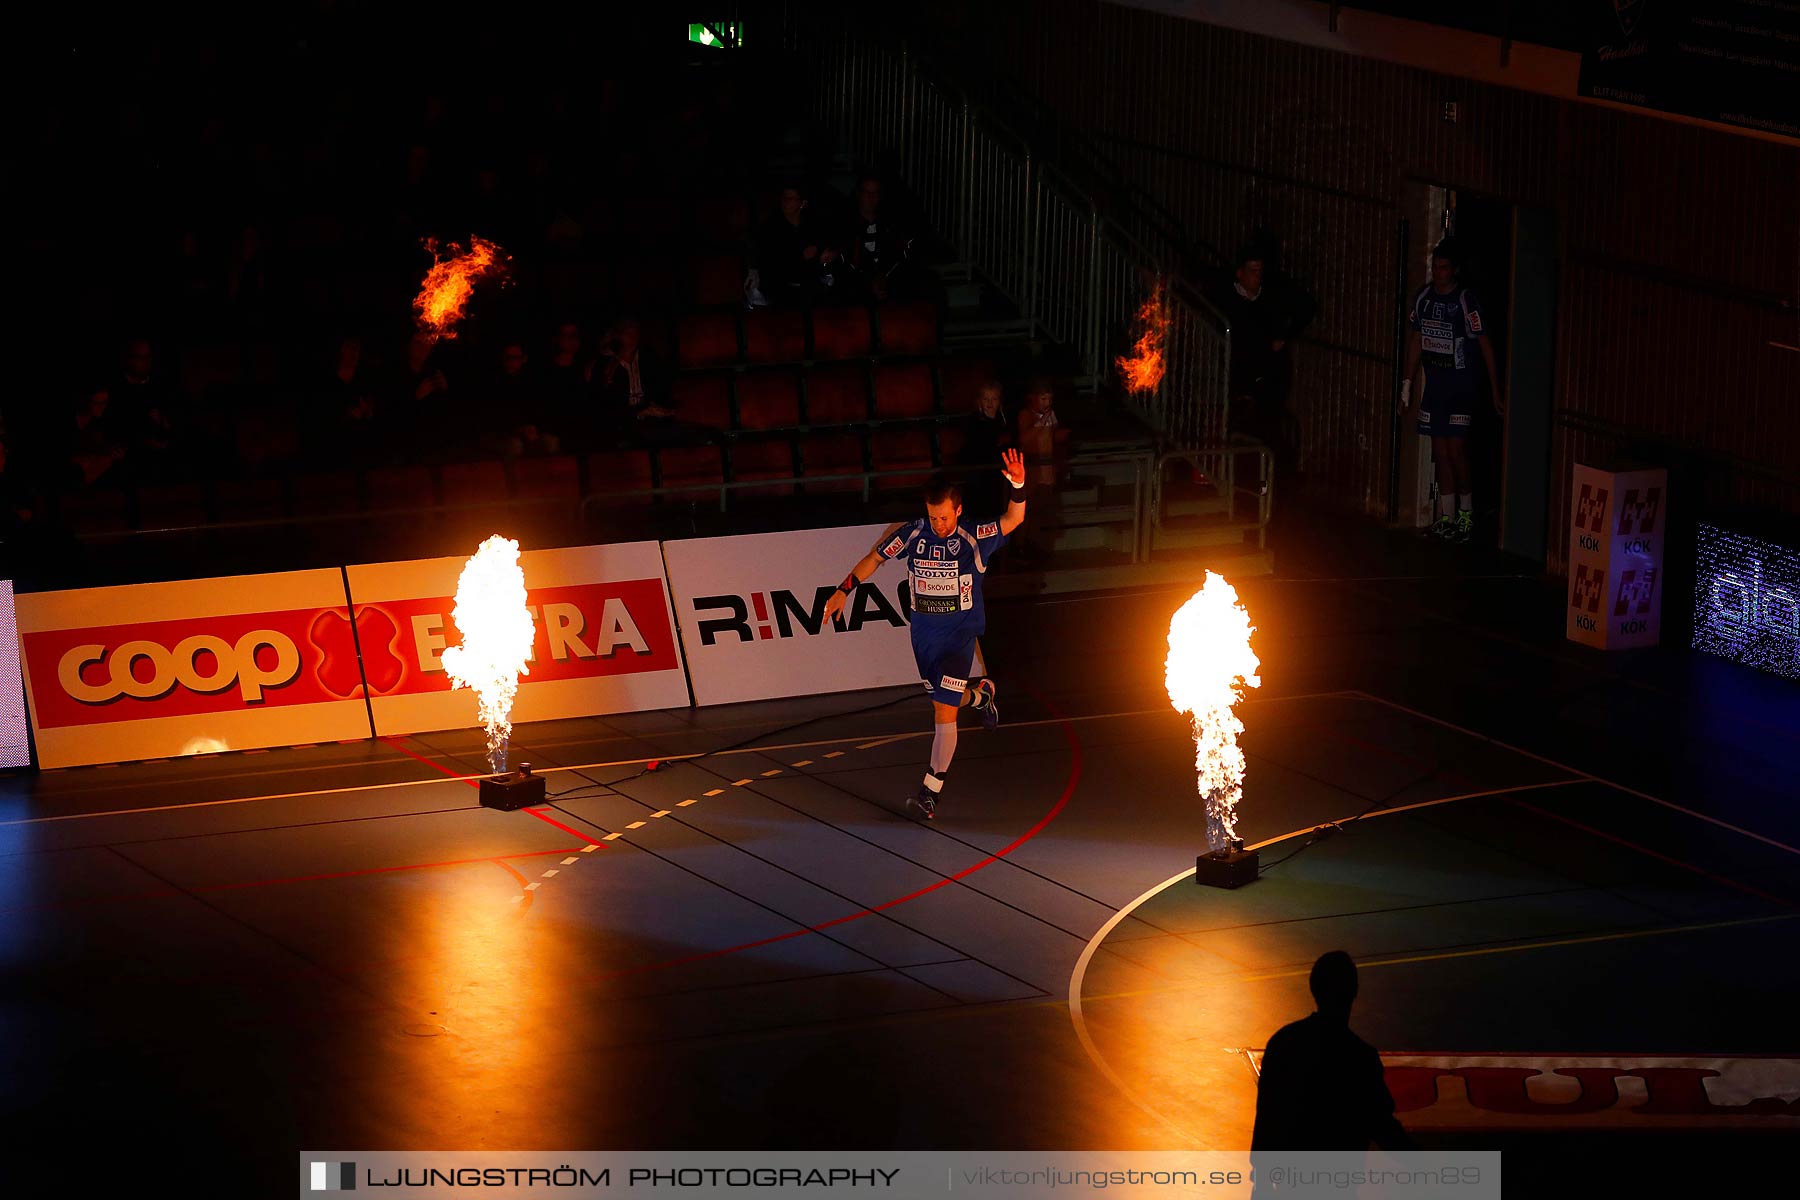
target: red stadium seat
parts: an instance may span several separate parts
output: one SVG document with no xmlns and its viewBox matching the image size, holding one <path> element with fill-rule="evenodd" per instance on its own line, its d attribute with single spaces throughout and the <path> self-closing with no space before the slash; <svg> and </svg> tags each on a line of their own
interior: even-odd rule
<svg viewBox="0 0 1800 1200">
<path fill-rule="evenodd" d="M 927 364 L 879 365 L 874 372 L 875 411 L 877 418 L 884 420 L 929 417 L 935 412 L 934 386 L 931 369 Z"/>
<path fill-rule="evenodd" d="M 253 465 L 271 461 L 282 461 L 298 457 L 300 450 L 296 413 L 283 409 L 249 409 L 237 413 L 232 419 L 236 445 L 241 461 Z"/>
<path fill-rule="evenodd" d="M 944 412 L 958 414 L 976 411 L 978 395 L 982 385 L 998 378 L 994 364 L 986 359 L 959 359 L 944 359 L 939 365 L 941 378 Z"/>
<path fill-rule="evenodd" d="M 514 460 L 512 473 L 513 491 L 517 497 L 528 500 L 576 502 L 580 496 L 579 462 L 575 457 L 566 455 L 550 457 Z"/>
<path fill-rule="evenodd" d="M 273 477 L 260 477 L 250 479 L 221 481 L 216 488 L 217 510 L 220 520 L 227 522 L 279 519 L 285 515 L 285 499 L 281 479 Z M 351 495 L 354 500 L 354 480 Z"/>
<path fill-rule="evenodd" d="M 447 504 L 458 506 L 497 503 L 503 503 L 508 499 L 509 491 L 504 464 L 499 459 L 447 464 L 442 468 L 443 495 Z"/>
<path fill-rule="evenodd" d="M 362 508 L 356 476 L 346 473 L 299 475 L 291 480 L 294 514 L 301 517 L 334 516 L 357 512 Z"/>
<path fill-rule="evenodd" d="M 682 421 L 720 430 L 730 429 L 731 415 L 729 379 L 726 375 L 687 375 L 678 377 L 672 387 L 671 397 L 676 411 Z"/>
<path fill-rule="evenodd" d="M 874 469 L 878 471 L 913 469 L 915 473 L 902 476 L 890 476 L 876 480 L 877 487 L 882 490 L 908 490 L 922 487 L 933 471 L 931 430 L 922 428 L 880 430 L 871 435 L 871 453 Z"/>
<path fill-rule="evenodd" d="M 806 399 L 806 420 L 809 425 L 816 426 L 861 423 L 868 420 L 869 405 L 866 367 L 854 366 L 816 368 L 804 376 Z"/>
<path fill-rule="evenodd" d="M 746 272 L 742 257 L 735 253 L 697 258 L 691 262 L 691 291 L 694 304 L 707 307 L 740 304 L 743 299 L 743 284 Z"/>
<path fill-rule="evenodd" d="M 724 244 L 742 242 L 749 228 L 749 209 L 743 197 L 709 191 L 702 194 L 696 203 L 693 216 L 694 231 L 702 243 Z"/>
<path fill-rule="evenodd" d="M 751 430 L 788 427 L 799 424 L 799 404 L 797 376 L 791 368 L 778 368 L 769 370 L 749 372 L 737 378 L 737 400 L 738 428 Z"/>
<path fill-rule="evenodd" d="M 154 529 L 203 525 L 209 521 L 204 492 L 199 484 L 141 486 L 135 489 L 136 511 L 136 526 L 140 529 Z"/>
<path fill-rule="evenodd" d="M 950 422 L 937 425 L 935 431 L 940 463 L 947 465 L 955 465 L 961 461 L 967 444 L 967 429 L 961 422 Z"/>
<path fill-rule="evenodd" d="M 744 330 L 747 362 L 756 363 L 783 363 L 800 361 L 805 356 L 805 330 L 802 314 L 796 310 L 773 309 L 757 309 L 744 315 Z"/>
<path fill-rule="evenodd" d="M 61 513 L 76 535 L 84 535 L 125 532 L 130 529 L 126 496 L 121 489 L 103 487 L 68 493 L 60 498 Z"/>
<path fill-rule="evenodd" d="M 886 302 L 877 308 L 877 323 L 880 333 L 880 352 L 885 355 L 923 355 L 935 353 L 938 347 L 938 312 L 935 304 L 929 301 Z"/>
<path fill-rule="evenodd" d="M 860 306 L 815 309 L 812 315 L 813 343 L 813 358 L 817 361 L 831 361 L 866 357 L 871 351 L 871 334 L 868 308 Z"/>
<path fill-rule="evenodd" d="M 842 432 L 809 433 L 799 444 L 804 477 L 834 475 L 860 475 L 865 469 L 861 434 Z M 839 479 L 807 484 L 807 491 L 861 491 L 863 484 L 862 479 Z"/>
<path fill-rule="evenodd" d="M 739 353 L 736 314 L 732 313 L 689 314 L 681 319 L 678 332 L 680 362 L 685 367 L 698 367 L 729 365 L 738 361 Z"/>
<path fill-rule="evenodd" d="M 366 475 L 369 506 L 372 511 L 435 507 L 438 502 L 431 471 L 422 466 L 379 467 Z"/>
<path fill-rule="evenodd" d="M 793 448 L 788 438 L 781 438 L 737 442 L 730 448 L 733 482 L 761 480 L 782 480 L 781 484 L 765 487 L 733 489 L 733 497 L 748 495 L 791 495 L 795 486 L 790 482 L 795 474 Z"/>
<path fill-rule="evenodd" d="M 587 471 L 586 494 L 615 496 L 624 495 L 640 495 L 654 486 L 650 453 L 643 450 L 618 450 L 601 452 L 588 455 L 586 461 Z"/>
<path fill-rule="evenodd" d="M 669 447 L 658 450 L 657 457 L 660 473 L 660 487 L 671 488 L 722 483 L 724 479 L 720 450 L 716 445 L 683 447 Z M 701 498 L 703 493 L 677 494 L 677 499 L 686 500 Z"/>
</svg>

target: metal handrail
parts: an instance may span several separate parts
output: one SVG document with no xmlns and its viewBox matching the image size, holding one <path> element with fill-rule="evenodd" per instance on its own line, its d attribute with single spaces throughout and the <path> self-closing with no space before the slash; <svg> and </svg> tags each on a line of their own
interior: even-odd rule
<svg viewBox="0 0 1800 1200">
<path fill-rule="evenodd" d="M 1075 348 L 1085 381 L 1096 388 L 1110 373 L 1112 352 L 1128 342 L 1136 312 L 1156 280 L 1168 280 L 1175 335 L 1167 348 L 1168 382 L 1153 395 L 1126 401 L 1156 431 L 1163 446 L 1176 449 L 1218 439 L 1228 424 L 1229 326 L 1213 306 L 1181 276 L 1169 253 L 1149 251 L 1063 171 L 1033 155 L 1031 144 L 997 114 L 974 102 L 965 89 L 922 67 L 910 50 L 865 37 L 847 24 L 831 30 L 823 20 L 810 26 L 812 59 L 820 66 L 814 101 L 819 117 L 836 127 L 850 150 L 864 160 L 898 165 L 937 228 L 975 272 L 1018 307 L 1025 324 Z"/>
</svg>

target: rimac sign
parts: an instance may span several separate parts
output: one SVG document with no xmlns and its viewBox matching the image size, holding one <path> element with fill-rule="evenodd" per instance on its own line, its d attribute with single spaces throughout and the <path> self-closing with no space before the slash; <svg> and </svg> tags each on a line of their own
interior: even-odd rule
<svg viewBox="0 0 1800 1200">
<path fill-rule="evenodd" d="M 910 645 L 910 605 L 904 571 L 889 563 L 850 598 L 836 621 L 826 621 L 823 610 L 839 580 L 893 526 L 865 526 L 669 542 L 662 546 L 697 705 L 705 705 L 905 684 L 919 680 Z"/>
</svg>

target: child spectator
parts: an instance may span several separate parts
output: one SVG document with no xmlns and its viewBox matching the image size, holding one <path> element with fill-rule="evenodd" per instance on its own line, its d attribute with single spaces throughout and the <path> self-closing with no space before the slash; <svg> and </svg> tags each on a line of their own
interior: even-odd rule
<svg viewBox="0 0 1800 1200">
<path fill-rule="evenodd" d="M 1034 515 L 1025 541 L 1017 547 L 1021 560 L 1039 560 L 1048 553 L 1060 513 L 1058 486 L 1066 462 L 1069 432 L 1059 421 L 1054 408 L 1054 393 L 1049 381 L 1041 378 L 1033 381 L 1028 388 L 1024 407 L 1018 417 L 1019 448 L 1024 452 L 1028 465 L 1028 509 Z"/>
</svg>

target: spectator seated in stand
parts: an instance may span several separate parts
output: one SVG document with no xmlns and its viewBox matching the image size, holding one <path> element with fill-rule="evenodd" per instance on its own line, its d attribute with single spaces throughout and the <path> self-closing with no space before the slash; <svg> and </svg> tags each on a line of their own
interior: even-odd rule
<svg viewBox="0 0 1800 1200">
<path fill-rule="evenodd" d="M 1054 389 L 1047 379 L 1037 378 L 1029 385 L 1024 406 L 1018 417 L 1019 447 L 1025 455 L 1028 474 L 1028 509 L 1034 517 L 1027 539 L 1017 547 L 1022 561 L 1038 561 L 1049 553 L 1050 541 L 1060 517 L 1060 496 L 1058 491 L 1069 451 L 1069 430 L 1060 423 L 1054 408 Z"/>
<path fill-rule="evenodd" d="M 490 434 L 487 440 L 490 447 L 508 457 L 556 455 L 560 449 L 561 439 L 558 430 L 565 414 L 552 412 L 547 403 L 535 373 L 531 371 L 524 342 L 520 339 L 509 339 L 501 345 L 497 371 L 491 380 L 483 399 L 490 423 L 497 421 L 503 427 L 498 435 Z"/>
<path fill-rule="evenodd" d="M 385 405 L 378 406 L 378 388 L 364 364 L 361 338 L 346 334 L 337 340 L 333 366 L 314 388 L 301 419 L 301 442 L 308 456 L 318 462 L 347 457 L 356 463 L 375 459 L 377 449 L 388 441 L 379 423 Z"/>
<path fill-rule="evenodd" d="M 65 476 L 77 488 L 117 485 L 126 469 L 120 465 L 131 453 L 112 406 L 108 387 L 98 387 L 85 392 L 74 405 L 66 430 L 68 471 Z"/>
<path fill-rule="evenodd" d="M 582 357 L 582 335 L 579 323 L 573 320 L 563 320 L 557 325 L 551 340 L 549 358 L 540 363 L 536 382 L 545 410 L 560 417 L 564 423 L 579 427 L 590 406 L 590 382 L 593 365 Z"/>
<path fill-rule="evenodd" d="M 615 323 L 603 340 L 601 357 L 593 367 L 593 410 L 600 434 L 615 443 L 656 440 L 675 424 L 676 413 L 670 396 L 668 375 L 662 364 L 642 345 L 641 324 L 635 317 L 626 316 Z"/>
<path fill-rule="evenodd" d="M 964 418 L 965 439 L 958 464 L 966 469 L 963 486 L 965 507 L 970 511 L 981 513 L 1001 512 L 1004 508 L 1006 486 L 998 468 L 1004 451 L 1018 447 L 1014 429 L 1005 411 L 1002 385 L 998 379 L 990 378 L 981 384 L 977 393 L 976 408 Z"/>
<path fill-rule="evenodd" d="M 752 246 L 751 267 L 745 290 L 753 308 L 759 294 L 768 305 L 806 307 L 830 292 L 835 282 L 839 256 L 821 223 L 809 213 L 805 190 L 797 184 L 789 184 L 780 191 L 780 211 L 758 230 Z"/>
<path fill-rule="evenodd" d="M 109 390 L 110 427 L 132 454 L 134 475 L 141 479 L 174 474 L 178 447 L 176 433 L 180 404 L 175 390 L 155 371 L 151 343 L 144 338 L 131 338 L 125 346 L 119 375 Z"/>
<path fill-rule="evenodd" d="M 430 334 L 416 330 L 407 343 L 404 366 L 393 399 L 376 430 L 386 435 L 388 451 L 404 454 L 413 447 L 440 451 L 451 443 L 458 434 L 458 416 L 451 407 L 456 399 L 449 379 L 439 363 L 438 344 Z"/>
<path fill-rule="evenodd" d="M 852 213 L 841 237 L 845 269 L 841 274 L 845 293 L 864 300 L 882 301 L 905 292 L 908 259 L 914 243 L 913 237 L 895 222 L 882 202 L 882 184 L 878 177 L 866 174 L 858 182 Z"/>
</svg>

